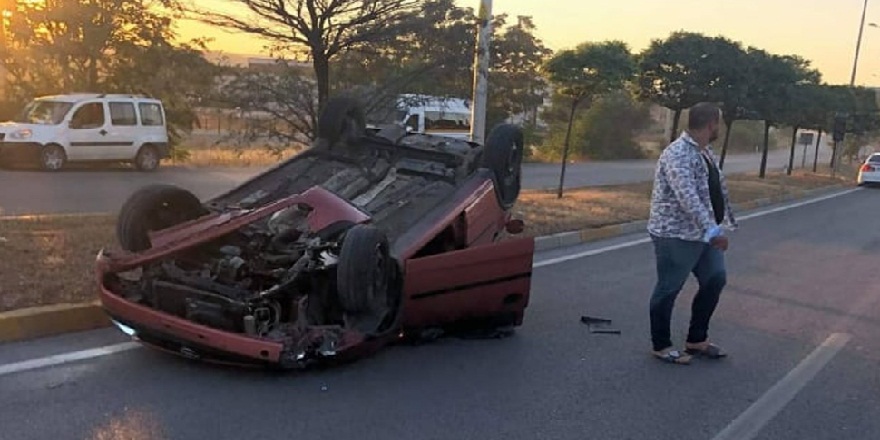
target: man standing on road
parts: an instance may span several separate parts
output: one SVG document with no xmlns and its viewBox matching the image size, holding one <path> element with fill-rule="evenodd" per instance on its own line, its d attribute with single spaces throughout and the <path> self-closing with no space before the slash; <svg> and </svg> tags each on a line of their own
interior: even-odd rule
<svg viewBox="0 0 880 440">
<path fill-rule="evenodd" d="M 720 108 L 707 102 L 696 105 L 689 110 L 688 128 L 662 152 L 656 167 L 648 230 L 654 245 L 656 260 L 657 280 L 650 302 L 650 317 L 653 355 L 667 363 L 688 364 L 692 355 L 703 355 L 713 358 L 725 357 L 725 353 L 708 339 L 708 326 L 726 282 L 724 254 L 728 247 L 728 241 L 723 228 L 735 229 L 737 225 L 730 205 L 726 183 L 709 144 L 718 138 L 722 116 Z M 699 289 L 692 303 L 690 324 L 684 353 L 674 348 L 670 334 L 671 320 L 676 299 L 691 272 L 698 279 Z"/>
</svg>

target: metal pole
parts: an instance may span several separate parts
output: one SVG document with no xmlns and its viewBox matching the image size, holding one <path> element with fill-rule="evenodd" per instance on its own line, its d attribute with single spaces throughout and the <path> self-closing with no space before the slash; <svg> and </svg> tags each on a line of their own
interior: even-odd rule
<svg viewBox="0 0 880 440">
<path fill-rule="evenodd" d="M 474 71 L 473 100 L 471 119 L 471 140 L 478 143 L 483 143 L 486 131 L 486 116 L 488 96 L 488 81 L 490 58 L 490 45 L 492 33 L 492 0 L 481 0 L 478 18 L 479 26 L 476 47 Z"/>
<path fill-rule="evenodd" d="M 856 78 L 860 49 L 864 28 L 865 23 L 868 0 L 864 0 L 864 4 L 858 36 L 854 62 L 851 79 L 850 86 L 854 86 Z"/>
</svg>

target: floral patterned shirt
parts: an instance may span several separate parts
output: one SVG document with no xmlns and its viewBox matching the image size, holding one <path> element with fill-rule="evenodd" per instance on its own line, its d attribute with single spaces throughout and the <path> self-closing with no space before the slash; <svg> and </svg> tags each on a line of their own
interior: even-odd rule
<svg viewBox="0 0 880 440">
<path fill-rule="evenodd" d="M 702 152 L 697 144 L 687 132 L 683 132 L 681 136 L 667 147 L 660 156 L 656 166 L 650 213 L 647 229 L 650 234 L 660 237 L 707 242 L 713 237 L 721 234 L 722 228 L 735 229 L 737 224 L 734 214 L 730 206 L 728 188 L 723 174 L 719 170 L 721 186 L 725 208 L 725 218 L 721 225 L 716 223 L 712 205 L 708 180 L 710 175 L 703 155 L 717 166 L 717 160 L 710 147 L 705 148 Z"/>
</svg>

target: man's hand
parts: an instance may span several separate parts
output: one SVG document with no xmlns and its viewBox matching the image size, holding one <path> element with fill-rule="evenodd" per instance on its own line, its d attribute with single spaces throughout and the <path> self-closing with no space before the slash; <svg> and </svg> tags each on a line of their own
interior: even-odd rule
<svg viewBox="0 0 880 440">
<path fill-rule="evenodd" d="M 729 244 L 729 239 L 725 236 L 720 236 L 713 238 L 710 242 L 711 245 L 723 251 L 727 251 Z"/>
</svg>

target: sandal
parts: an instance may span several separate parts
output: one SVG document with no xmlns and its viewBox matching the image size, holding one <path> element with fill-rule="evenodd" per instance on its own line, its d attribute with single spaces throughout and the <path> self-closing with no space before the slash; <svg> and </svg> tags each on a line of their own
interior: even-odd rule
<svg viewBox="0 0 880 440">
<path fill-rule="evenodd" d="M 690 364 L 691 356 L 674 349 L 667 349 L 660 351 L 654 351 L 653 354 L 655 357 L 667 363 L 686 365 Z"/>
<path fill-rule="evenodd" d="M 690 346 L 690 343 L 686 351 L 687 354 L 694 355 L 704 357 L 711 359 L 718 359 L 726 357 L 727 353 L 723 351 L 720 347 L 712 343 L 708 343 L 704 347 L 694 346 Z"/>
</svg>

